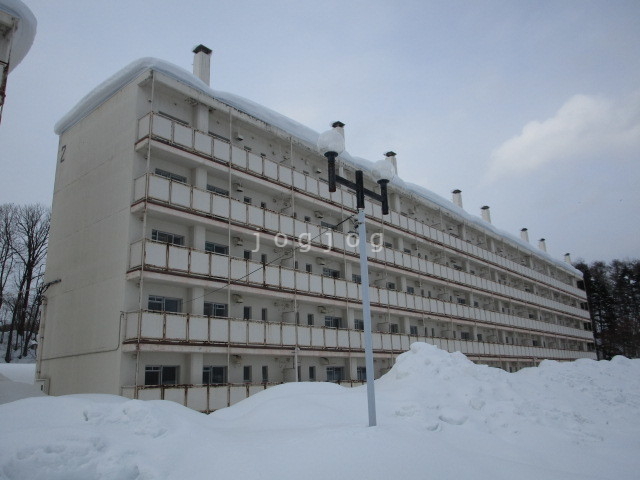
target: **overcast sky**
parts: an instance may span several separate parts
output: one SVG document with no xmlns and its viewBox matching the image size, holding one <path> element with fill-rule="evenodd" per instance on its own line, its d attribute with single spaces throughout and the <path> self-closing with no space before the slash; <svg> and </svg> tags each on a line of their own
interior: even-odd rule
<svg viewBox="0 0 640 480">
<path fill-rule="evenodd" d="M 321 132 L 337 119 L 345 123 L 347 150 L 353 155 L 376 161 L 389 149 L 398 153 L 399 176 L 450 199 L 453 188 L 461 189 L 465 210 L 480 216 L 480 206 L 490 205 L 493 224 L 517 236 L 522 227 L 528 227 L 532 244 L 545 237 L 549 253 L 558 258 L 571 251 L 573 261 L 640 258 L 640 0 L 507 1 L 299 0 L 160 1 L 112 0 L 105 2 L 61 0 L 23 0 L 38 19 L 36 38 L 29 54 L 10 76 L 0 132 L 0 202 L 51 204 L 57 149 L 53 125 L 94 87 L 135 59 L 153 56 L 192 70 L 192 48 L 201 42 L 213 49 L 212 88 L 235 93 L 273 109 Z"/>
</svg>

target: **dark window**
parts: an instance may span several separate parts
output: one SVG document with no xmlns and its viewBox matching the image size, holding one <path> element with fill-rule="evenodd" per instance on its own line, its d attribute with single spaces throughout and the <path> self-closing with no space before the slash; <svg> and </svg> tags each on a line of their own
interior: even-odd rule
<svg viewBox="0 0 640 480">
<path fill-rule="evenodd" d="M 389 328 L 389 332 L 392 333 L 397 333 L 399 332 L 399 328 L 398 324 L 390 324 Z"/>
<path fill-rule="evenodd" d="M 204 313 L 206 316 L 221 317 L 228 317 L 228 305 L 222 303 L 204 302 Z"/>
<path fill-rule="evenodd" d="M 366 367 L 357 367 L 357 380 L 360 381 L 366 381 Z"/>
<path fill-rule="evenodd" d="M 155 170 L 155 174 L 169 179 L 183 183 L 187 183 L 187 178 L 184 176 L 180 175 L 167 171 L 157 168 Z"/>
<path fill-rule="evenodd" d="M 178 385 L 178 376 L 179 366 L 145 366 L 145 385 Z"/>
<path fill-rule="evenodd" d="M 229 247 L 225 245 L 219 244 L 217 244 L 213 242 L 207 242 L 209 241 L 205 242 L 205 251 L 217 254 L 224 255 L 228 255 L 229 253 Z"/>
<path fill-rule="evenodd" d="M 268 366 L 262 366 L 262 381 L 263 383 L 267 383 L 269 380 L 268 370 Z"/>
<path fill-rule="evenodd" d="M 362 281 L 361 275 L 357 274 L 352 274 L 352 281 L 361 285 Z"/>
<path fill-rule="evenodd" d="M 251 311 L 251 307 L 249 306 L 245 306 L 243 309 L 243 319 L 248 320 L 252 318 Z"/>
<path fill-rule="evenodd" d="M 203 384 L 227 384 L 227 366 L 203 366 Z"/>
<path fill-rule="evenodd" d="M 314 325 L 314 314 L 308 314 L 307 317 L 307 325 L 312 326 Z"/>
<path fill-rule="evenodd" d="M 309 366 L 309 381 L 315 381 L 316 379 L 316 367 L 314 366 Z"/>
<path fill-rule="evenodd" d="M 312 264 L 306 264 L 305 268 L 306 272 L 311 273 L 312 273 Z"/>
<path fill-rule="evenodd" d="M 268 319 L 268 309 L 266 308 L 262 308 L 261 313 L 261 318 L 263 321 L 267 321 Z"/>
<path fill-rule="evenodd" d="M 418 335 L 418 327 L 414 325 L 411 325 L 410 328 L 410 334 L 413 335 Z"/>
<path fill-rule="evenodd" d="M 340 317 L 329 316 L 325 316 L 325 327 L 334 328 L 341 328 L 342 320 L 342 318 Z"/>
<path fill-rule="evenodd" d="M 407 293 L 412 294 L 416 293 L 415 292 L 415 291 L 414 287 L 408 286 L 407 289 Z"/>
<path fill-rule="evenodd" d="M 243 369 L 243 379 L 244 383 L 251 383 L 252 381 L 252 367 L 250 366 L 244 366 Z"/>
<path fill-rule="evenodd" d="M 327 381 L 328 382 L 339 382 L 343 380 L 344 378 L 344 371 L 343 367 L 326 367 Z"/>
<path fill-rule="evenodd" d="M 178 235 L 172 233 L 159 231 L 154 229 L 152 232 L 152 240 L 156 241 L 175 245 L 182 246 L 184 245 L 184 236 Z"/>
<path fill-rule="evenodd" d="M 252 252 L 249 250 L 244 250 L 244 259 L 249 260 L 251 260 L 252 256 Z"/>
<path fill-rule="evenodd" d="M 243 200 L 244 202 L 244 203 L 248 204 L 252 204 L 252 198 L 250 197 L 245 196 Z"/>
<path fill-rule="evenodd" d="M 364 321 L 361 319 L 354 319 L 354 329 L 357 330 L 364 331 Z"/>
<path fill-rule="evenodd" d="M 207 186 L 207 190 L 216 194 L 229 197 L 229 191 L 225 189 L 212 185 L 208 184 Z"/>
<path fill-rule="evenodd" d="M 340 278 L 340 271 L 338 270 L 333 269 L 325 267 L 323 267 L 323 271 L 322 275 L 326 277 L 339 278 Z"/>
<path fill-rule="evenodd" d="M 165 297 L 163 296 L 149 295 L 148 304 L 148 309 L 154 311 L 178 313 L 182 312 L 182 299 Z"/>
<path fill-rule="evenodd" d="M 267 254 L 262 254 L 261 257 L 261 263 L 264 264 L 268 263 L 267 258 Z"/>
</svg>

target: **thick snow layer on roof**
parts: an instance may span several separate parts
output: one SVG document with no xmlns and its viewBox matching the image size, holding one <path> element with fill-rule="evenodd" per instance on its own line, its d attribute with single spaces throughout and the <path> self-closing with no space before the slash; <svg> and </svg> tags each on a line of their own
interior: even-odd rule
<svg viewBox="0 0 640 480">
<path fill-rule="evenodd" d="M 395 366 L 375 383 L 378 427 L 367 427 L 366 387 L 347 388 L 324 382 L 289 383 L 267 389 L 231 407 L 206 416 L 169 401 L 142 401 L 107 395 L 81 395 L 29 398 L 0 405 L 0 478 L 5 479 L 243 479 L 379 479 L 570 480 L 637 480 L 640 462 L 640 361 L 617 357 L 610 361 L 581 360 L 567 363 L 544 361 L 540 366 L 513 373 L 473 364 L 461 353 L 450 354 L 431 345 L 415 342 L 409 351 L 397 357 Z"/>
<path fill-rule="evenodd" d="M 102 83 L 81 100 L 75 107 L 56 123 L 54 130 L 56 134 L 61 134 L 79 121 L 147 69 L 162 73 L 222 102 L 286 132 L 311 148 L 316 149 L 319 133 L 273 110 L 234 94 L 212 89 L 193 74 L 171 63 L 151 57 L 146 57 L 133 62 Z M 406 182 L 396 176 L 390 184 L 430 201 L 444 209 L 463 217 L 467 221 L 481 230 L 486 230 L 502 237 L 508 238 L 510 242 L 574 274 L 583 275 L 564 261 L 559 260 L 523 241 L 518 237 L 502 230 L 467 212 L 444 198 L 421 186 Z M 373 162 L 359 157 L 353 157 L 346 151 L 338 157 L 346 163 L 371 173 Z"/>
<path fill-rule="evenodd" d="M 9 14 L 14 17 L 19 19 L 17 29 L 12 44 L 9 71 L 12 71 L 22 60 L 26 56 L 32 45 L 36 34 L 37 20 L 29 8 L 24 3 L 19 0 L 0 0 L 0 10 Z"/>
</svg>

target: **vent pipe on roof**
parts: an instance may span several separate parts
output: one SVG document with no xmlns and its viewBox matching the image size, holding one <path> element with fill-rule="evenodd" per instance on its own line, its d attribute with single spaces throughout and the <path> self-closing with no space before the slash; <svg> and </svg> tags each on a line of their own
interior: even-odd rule
<svg viewBox="0 0 640 480">
<path fill-rule="evenodd" d="M 210 65 L 212 50 L 201 44 L 193 49 L 194 56 L 193 69 L 193 74 L 209 86 L 210 84 Z"/>
<path fill-rule="evenodd" d="M 391 162 L 394 167 L 395 174 L 397 175 L 398 173 L 397 164 L 396 153 L 392 151 L 389 151 L 384 154 L 387 158 L 388 161 Z"/>
<path fill-rule="evenodd" d="M 571 265 L 572 264 L 571 260 L 570 253 L 565 253 L 564 258 L 565 262 Z"/>
<path fill-rule="evenodd" d="M 481 213 L 483 220 L 484 220 L 489 223 L 491 223 L 490 207 L 485 205 L 481 207 Z"/>
<path fill-rule="evenodd" d="M 520 236 L 522 240 L 528 243 L 529 241 L 528 229 L 526 228 L 522 228 L 520 232 Z"/>
<path fill-rule="evenodd" d="M 461 194 L 461 190 L 457 189 L 456 189 L 452 191 L 452 202 L 456 205 L 461 208 L 463 208 L 462 198 Z"/>
<path fill-rule="evenodd" d="M 544 238 L 540 238 L 538 244 L 539 249 L 547 253 L 546 242 Z"/>
</svg>

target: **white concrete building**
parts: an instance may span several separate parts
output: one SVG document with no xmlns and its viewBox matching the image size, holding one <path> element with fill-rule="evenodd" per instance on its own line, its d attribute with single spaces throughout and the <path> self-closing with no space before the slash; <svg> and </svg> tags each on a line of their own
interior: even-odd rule
<svg viewBox="0 0 640 480">
<path fill-rule="evenodd" d="M 31 47 L 35 34 L 37 21 L 31 11 L 20 0 L 0 0 L 0 122 L 5 101 L 8 78 L 9 73 L 20 63 Z"/>
<path fill-rule="evenodd" d="M 210 49 L 197 47 L 193 70 L 202 79 L 160 60 L 144 59 L 132 64 L 93 91 L 55 127 L 60 136 L 46 281 L 62 280 L 48 289 L 42 323 L 37 377 L 49 382 L 50 393 L 103 392 L 144 399 L 170 399 L 204 412 L 223 407 L 276 383 L 295 381 L 334 381 L 358 385 L 365 376 L 359 263 L 353 235 L 354 193 L 341 188 L 329 195 L 326 180 L 326 159 L 315 150 L 318 134 L 270 110 L 233 95 L 208 88 Z M 367 199 L 368 231 L 373 234 L 369 262 L 376 378 L 388 370 L 396 357 L 414 341 L 427 341 L 450 351 L 461 351 L 475 361 L 513 370 L 545 359 L 595 358 L 581 273 L 517 237 L 502 233 L 487 221 L 463 211 L 460 191 L 454 193 L 455 204 L 397 178 L 389 185 L 391 214 L 383 218 L 379 206 Z M 357 162 L 347 152 L 339 158 L 341 176 L 353 177 Z M 365 170 L 366 187 L 375 191 L 368 164 L 359 167 Z"/>
</svg>

